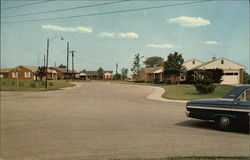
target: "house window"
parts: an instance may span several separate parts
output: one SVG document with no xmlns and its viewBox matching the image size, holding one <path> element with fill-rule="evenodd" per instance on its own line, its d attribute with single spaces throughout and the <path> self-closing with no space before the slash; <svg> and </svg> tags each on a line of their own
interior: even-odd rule
<svg viewBox="0 0 250 160">
<path fill-rule="evenodd" d="M 195 61 L 192 61 L 193 65 L 195 64 Z"/>
<path fill-rule="evenodd" d="M 221 60 L 221 64 L 224 64 L 224 60 Z"/>
<path fill-rule="evenodd" d="M 30 72 L 25 72 L 24 74 L 25 78 L 30 78 Z"/>
<path fill-rule="evenodd" d="M 12 78 L 17 78 L 18 76 L 18 72 L 12 72 Z"/>
</svg>

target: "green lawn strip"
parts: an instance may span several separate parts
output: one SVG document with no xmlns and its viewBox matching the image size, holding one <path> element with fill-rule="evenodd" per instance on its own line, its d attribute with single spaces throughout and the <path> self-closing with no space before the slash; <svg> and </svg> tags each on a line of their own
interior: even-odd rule
<svg viewBox="0 0 250 160">
<path fill-rule="evenodd" d="M 44 87 L 45 82 L 44 81 L 30 80 L 19 80 L 18 82 L 19 86 L 17 89 L 17 82 L 18 81 L 14 80 L 1 79 L 0 82 L 0 90 L 3 91 L 43 91 L 56 90 L 62 88 L 75 86 L 75 85 L 71 83 L 67 83 L 67 81 L 63 80 L 49 80 L 48 83 L 48 87 L 46 90 Z"/>
<path fill-rule="evenodd" d="M 169 157 L 167 158 L 158 158 L 146 159 L 142 159 L 138 158 L 132 159 L 130 160 L 249 160 L 249 157 Z"/>
<path fill-rule="evenodd" d="M 185 84 L 180 84 L 178 85 L 162 85 L 161 87 L 165 89 L 166 90 L 164 94 L 162 96 L 163 98 L 172 99 L 190 100 L 206 98 L 221 98 L 233 88 L 234 88 L 233 86 L 225 85 L 217 85 L 217 86 L 214 93 L 209 94 L 201 94 L 197 92 L 194 86 L 195 85 Z"/>
<path fill-rule="evenodd" d="M 217 85 L 217 86 L 214 93 L 208 94 L 201 94 L 196 91 L 196 89 L 193 84 L 179 84 L 175 85 L 167 84 L 162 84 L 144 83 L 125 82 L 123 81 L 111 81 L 109 82 L 123 84 L 142 85 L 156 86 L 161 87 L 165 89 L 165 93 L 162 96 L 163 98 L 177 100 L 190 100 L 208 98 L 220 98 L 222 97 L 231 90 L 235 86 L 223 85 Z"/>
</svg>

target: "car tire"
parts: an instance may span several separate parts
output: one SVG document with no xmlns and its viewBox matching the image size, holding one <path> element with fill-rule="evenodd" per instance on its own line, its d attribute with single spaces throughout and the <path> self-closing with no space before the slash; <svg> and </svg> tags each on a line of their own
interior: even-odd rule
<svg viewBox="0 0 250 160">
<path fill-rule="evenodd" d="M 219 116 L 216 120 L 216 123 L 217 125 L 220 130 L 225 130 L 223 131 L 227 130 L 230 130 L 232 126 L 232 119 L 228 117 L 224 116 L 220 117 Z"/>
</svg>

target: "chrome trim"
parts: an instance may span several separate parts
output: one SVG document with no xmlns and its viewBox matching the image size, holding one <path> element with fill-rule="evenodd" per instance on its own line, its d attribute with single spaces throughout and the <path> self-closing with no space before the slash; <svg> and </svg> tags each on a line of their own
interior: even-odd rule
<svg viewBox="0 0 250 160">
<path fill-rule="evenodd" d="M 204 109 L 211 110 L 216 110 L 229 111 L 233 111 L 244 112 L 248 112 L 249 113 L 248 116 L 250 114 L 250 110 L 242 109 L 227 108 L 223 108 L 213 107 L 208 107 L 194 106 L 186 106 L 186 108 L 202 109 L 206 110 Z"/>
<path fill-rule="evenodd" d="M 186 116 L 189 117 L 190 113 L 190 111 L 185 111 Z"/>
</svg>

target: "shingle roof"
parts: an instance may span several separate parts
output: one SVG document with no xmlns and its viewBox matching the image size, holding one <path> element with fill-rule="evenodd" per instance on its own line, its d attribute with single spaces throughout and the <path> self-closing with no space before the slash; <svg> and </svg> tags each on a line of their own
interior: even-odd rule
<svg viewBox="0 0 250 160">
<path fill-rule="evenodd" d="M 152 73 L 157 73 L 161 72 L 162 69 L 163 71 L 163 66 L 159 66 L 161 67 L 148 67 L 144 68 L 145 73 L 149 74 Z"/>
<path fill-rule="evenodd" d="M 2 73 L 7 73 L 14 68 L 1 68 L 0 71 Z"/>
<path fill-rule="evenodd" d="M 84 73 L 88 75 L 98 75 L 98 72 L 96 71 L 83 71 L 80 73 Z M 114 72 L 110 70 L 108 71 L 104 71 L 104 75 L 106 73 L 108 73 L 112 74 Z"/>
<path fill-rule="evenodd" d="M 49 67 L 52 69 L 54 69 L 63 73 L 67 73 L 67 69 L 65 68 L 53 67 Z M 68 70 L 68 73 L 72 73 L 72 70 Z M 78 72 L 74 70 L 74 73 L 78 73 Z"/>
<path fill-rule="evenodd" d="M 33 66 L 23 65 L 19 67 L 23 67 L 27 69 L 33 71 L 31 72 L 36 72 L 38 70 L 38 66 Z"/>
</svg>

